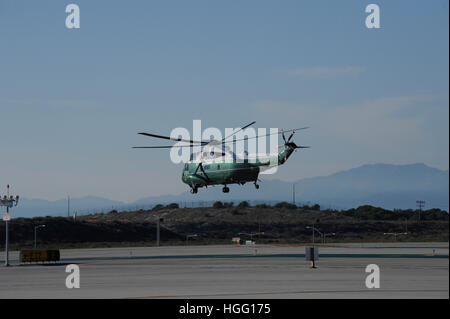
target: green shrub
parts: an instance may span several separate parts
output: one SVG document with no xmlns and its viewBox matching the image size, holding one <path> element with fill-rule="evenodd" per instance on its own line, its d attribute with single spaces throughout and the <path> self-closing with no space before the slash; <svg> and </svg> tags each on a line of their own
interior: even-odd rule
<svg viewBox="0 0 450 319">
<path fill-rule="evenodd" d="M 280 202 L 275 205 L 275 208 L 282 208 L 293 209 L 297 209 L 297 206 L 294 204 L 286 202 Z"/>
<path fill-rule="evenodd" d="M 239 203 L 238 207 L 241 208 L 245 208 L 250 207 L 249 203 L 247 201 L 243 201 Z"/>
<path fill-rule="evenodd" d="M 152 210 L 159 210 L 164 208 L 165 207 L 161 204 L 156 204 L 158 205 L 154 206 Z"/>
<path fill-rule="evenodd" d="M 224 206 L 222 202 L 220 201 L 216 201 L 215 203 L 214 201 L 213 208 L 219 209 L 217 208 L 224 208 Z"/>
</svg>

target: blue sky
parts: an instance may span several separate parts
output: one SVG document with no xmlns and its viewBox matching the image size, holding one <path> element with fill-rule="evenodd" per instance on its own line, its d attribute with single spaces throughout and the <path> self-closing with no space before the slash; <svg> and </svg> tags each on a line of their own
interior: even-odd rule
<svg viewBox="0 0 450 319">
<path fill-rule="evenodd" d="M 131 150 L 133 145 L 156 145 L 162 143 L 136 134 L 141 131 L 169 134 L 174 127 L 192 128 L 192 120 L 201 119 L 205 127 L 237 127 L 255 120 L 257 127 L 311 127 L 295 136 L 296 143 L 314 147 L 298 152 L 272 178 L 291 180 L 327 174 L 369 163 L 405 164 L 419 162 L 447 171 L 449 160 L 449 84 L 448 1 L 198 1 L 71 1 L 79 5 L 81 13 L 81 29 L 71 30 L 65 28 L 65 6 L 72 2 L 1 0 L 0 5 L 0 132 L 0 184 L 13 184 L 15 192 L 25 197 L 57 199 L 67 196 L 97 195 L 128 202 L 146 196 L 181 192 L 187 188 L 180 180 L 181 166 L 172 164 L 167 150 Z M 381 29 L 366 29 L 365 5 L 376 2 L 381 8 Z"/>
</svg>

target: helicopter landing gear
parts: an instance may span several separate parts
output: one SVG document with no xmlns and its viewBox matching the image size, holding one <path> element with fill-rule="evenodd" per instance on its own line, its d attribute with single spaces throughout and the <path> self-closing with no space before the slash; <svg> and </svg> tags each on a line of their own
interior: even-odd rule
<svg viewBox="0 0 450 319">
<path fill-rule="evenodd" d="M 192 187 L 190 191 L 192 194 L 196 194 L 198 192 L 198 188 L 196 187 Z"/>
<path fill-rule="evenodd" d="M 229 188 L 226 186 L 223 187 L 223 192 L 225 193 L 229 193 Z"/>
<path fill-rule="evenodd" d="M 255 182 L 254 181 L 255 188 L 258 189 L 259 189 L 259 185 Z"/>
</svg>

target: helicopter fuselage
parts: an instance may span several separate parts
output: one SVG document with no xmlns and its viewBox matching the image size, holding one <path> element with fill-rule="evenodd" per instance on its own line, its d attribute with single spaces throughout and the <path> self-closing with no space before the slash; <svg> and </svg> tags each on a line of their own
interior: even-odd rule
<svg viewBox="0 0 450 319">
<path fill-rule="evenodd" d="M 224 192 L 228 192 L 226 186 L 228 184 L 244 184 L 248 182 L 253 182 L 258 189 L 257 181 L 259 173 L 275 166 L 283 164 L 296 148 L 286 145 L 278 154 L 259 156 L 250 156 L 246 155 L 242 157 L 238 157 L 233 154 L 230 156 L 224 156 L 227 154 L 215 155 L 209 156 L 210 154 L 206 152 L 202 153 L 198 158 L 184 164 L 182 176 L 182 181 L 191 187 L 191 192 L 196 193 L 198 188 L 216 185 L 225 185 Z"/>
<path fill-rule="evenodd" d="M 200 152 L 191 153 L 190 161 L 185 162 L 181 178 L 184 183 L 190 186 L 192 193 L 197 193 L 199 187 L 206 187 L 210 185 L 224 185 L 223 192 L 228 193 L 229 191 L 228 184 L 244 184 L 248 182 L 253 182 L 258 190 L 258 175 L 265 170 L 269 170 L 285 163 L 289 157 L 295 150 L 303 148 L 309 148 L 309 146 L 298 146 L 291 140 L 296 130 L 302 130 L 309 127 L 272 132 L 267 134 L 252 136 L 250 137 L 243 131 L 255 123 L 255 120 L 221 139 L 199 140 L 193 140 L 188 137 L 172 136 L 166 136 L 143 132 L 137 134 L 155 138 L 164 139 L 179 142 L 175 145 L 149 146 L 136 146 L 132 148 L 145 149 L 184 148 L 188 147 L 195 149 L 199 148 Z M 263 138 L 280 133 L 285 144 L 280 146 L 281 150 L 273 154 L 253 154 L 249 155 L 246 151 L 242 156 L 237 156 L 229 145 L 240 142 L 244 143 L 251 139 Z M 243 133 L 244 138 L 234 137 L 238 133 Z M 286 140 L 285 133 L 291 132 Z"/>
<path fill-rule="evenodd" d="M 216 162 L 210 163 L 206 162 L 202 162 L 203 170 L 197 169 L 200 163 L 187 163 L 184 168 L 182 177 L 182 181 L 190 186 L 199 187 L 211 185 L 232 184 L 236 183 L 241 184 L 248 182 L 253 182 L 257 180 L 260 170 L 260 165 L 253 163 L 238 163 Z"/>
</svg>

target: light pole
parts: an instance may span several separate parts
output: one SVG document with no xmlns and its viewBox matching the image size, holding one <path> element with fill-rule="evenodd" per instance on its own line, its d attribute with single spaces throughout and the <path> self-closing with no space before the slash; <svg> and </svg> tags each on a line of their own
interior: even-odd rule
<svg viewBox="0 0 450 319">
<path fill-rule="evenodd" d="M 186 238 L 186 247 L 188 244 L 188 240 L 189 238 L 193 238 L 199 236 L 197 234 L 193 234 L 191 235 L 187 235 Z"/>
<path fill-rule="evenodd" d="M 337 234 L 333 233 L 324 233 L 323 236 L 323 245 L 325 242 L 325 237 L 327 236 L 331 236 L 329 235 L 334 236 Z"/>
<path fill-rule="evenodd" d="M 163 218 L 158 218 L 157 221 L 157 242 L 156 246 L 159 247 L 160 245 L 160 222 L 163 222 Z"/>
<path fill-rule="evenodd" d="M 263 236 L 264 232 L 257 232 L 255 233 L 238 233 L 238 235 L 248 235 L 250 236 L 250 240 L 253 242 L 252 238 L 254 235 L 258 235 L 262 234 Z"/>
<path fill-rule="evenodd" d="M 318 229 L 313 226 L 306 226 L 306 229 L 312 229 L 313 231 L 313 247 L 315 243 L 315 231 L 317 231 L 322 237 L 323 239 L 323 233 L 318 230 Z"/>
<path fill-rule="evenodd" d="M 384 235 L 393 235 L 395 237 L 395 241 L 397 241 L 397 236 L 400 235 L 407 235 L 407 232 L 403 232 L 401 233 L 384 233 Z"/>
<path fill-rule="evenodd" d="M 3 215 L 3 219 L 5 222 L 6 229 L 5 256 L 5 266 L 9 266 L 9 234 L 8 223 L 10 219 L 9 208 L 13 207 L 18 205 L 19 197 L 18 195 L 14 197 L 13 196 L 9 194 L 9 191 L 10 185 L 7 185 L 7 195 L 4 195 L 3 198 L 0 196 L 0 206 L 6 206 L 7 212 Z"/>
<path fill-rule="evenodd" d="M 324 234 L 314 227 L 315 221 L 313 222 L 313 226 L 306 226 L 306 229 L 312 229 L 313 233 L 313 246 L 312 248 L 308 248 L 310 251 L 311 259 L 311 267 L 309 268 L 316 268 L 315 263 L 316 256 L 315 241 L 315 231 L 317 231 L 322 237 L 322 244 L 324 241 Z M 318 253 L 318 250 L 317 251 Z"/>
<path fill-rule="evenodd" d="M 45 225 L 37 225 L 39 226 L 35 226 L 34 229 L 34 247 L 36 250 L 37 246 L 37 229 L 41 228 L 45 228 L 47 226 Z"/>
</svg>

